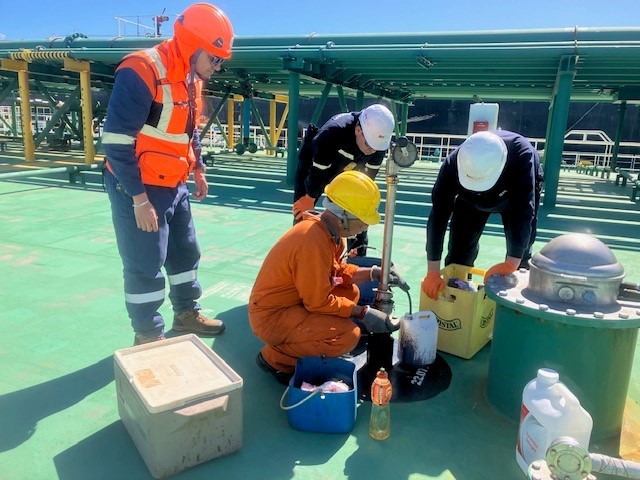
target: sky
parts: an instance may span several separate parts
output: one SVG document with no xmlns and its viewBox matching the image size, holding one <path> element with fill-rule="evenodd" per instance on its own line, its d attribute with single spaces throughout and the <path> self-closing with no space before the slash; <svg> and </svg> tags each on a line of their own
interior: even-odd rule
<svg viewBox="0 0 640 480">
<path fill-rule="evenodd" d="M 530 2 L 501 0 L 347 0 L 296 1 L 288 0 L 218 0 L 215 4 L 226 11 L 238 36 L 261 36 L 348 33 L 377 33 L 498 30 L 575 27 L 640 27 L 640 0 L 534 0 Z M 151 25 L 151 16 L 163 13 L 163 9 L 174 17 L 194 1 L 142 0 L 57 0 L 31 0 L 25 3 L 15 0 L 0 0 L 0 36 L 8 40 L 36 39 L 82 33 L 90 37 L 115 37 L 118 33 L 118 23 L 115 18 L 141 15 L 144 23 Z M 121 33 L 136 35 L 136 28 L 129 25 L 124 32 L 121 22 Z"/>
</svg>

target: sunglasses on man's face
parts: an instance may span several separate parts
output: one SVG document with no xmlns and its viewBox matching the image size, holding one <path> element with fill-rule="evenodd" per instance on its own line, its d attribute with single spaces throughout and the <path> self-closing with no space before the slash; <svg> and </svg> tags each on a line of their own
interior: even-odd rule
<svg viewBox="0 0 640 480">
<path fill-rule="evenodd" d="M 225 59 L 224 58 L 208 54 L 209 60 L 211 64 L 212 67 L 215 68 L 221 66 Z"/>
</svg>

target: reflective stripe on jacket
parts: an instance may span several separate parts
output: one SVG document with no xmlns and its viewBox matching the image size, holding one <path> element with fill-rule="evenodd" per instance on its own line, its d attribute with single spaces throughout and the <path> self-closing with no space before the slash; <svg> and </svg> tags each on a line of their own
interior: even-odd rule
<svg viewBox="0 0 640 480">
<path fill-rule="evenodd" d="M 145 83 L 151 93 L 153 100 L 147 120 L 136 136 L 135 152 L 143 184 L 170 187 L 174 187 L 187 179 L 196 162 L 191 142 L 196 122 L 200 115 L 202 82 L 198 79 L 190 86 L 193 90 L 190 102 L 189 87 L 186 80 L 172 81 L 168 79 L 174 76 L 167 71 L 171 63 L 163 43 L 155 47 L 133 53 L 125 57 L 118 69 L 129 68 L 135 71 Z"/>
</svg>

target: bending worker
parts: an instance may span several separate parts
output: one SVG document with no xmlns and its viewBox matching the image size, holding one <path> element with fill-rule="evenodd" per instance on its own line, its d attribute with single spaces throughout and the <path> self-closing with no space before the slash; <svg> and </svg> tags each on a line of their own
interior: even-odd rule
<svg viewBox="0 0 640 480">
<path fill-rule="evenodd" d="M 528 140 L 519 134 L 503 130 L 474 133 L 444 160 L 432 191 L 432 206 L 427 225 L 427 275 L 423 281 L 422 290 L 430 297 L 437 301 L 438 293 L 444 291 L 444 281 L 440 275 L 441 258 L 446 228 L 451 218 L 448 253 L 445 259 L 445 266 L 452 263 L 473 266 L 479 252 L 479 239 L 491 213 L 501 213 L 507 248 L 505 261 L 491 267 L 485 275 L 485 279 L 494 274 L 505 275 L 512 273 L 520 266 L 528 267 L 528 262 L 536 235 L 537 216 L 543 177 L 538 153 Z"/>
<path fill-rule="evenodd" d="M 154 47 L 127 55 L 117 68 L 102 141 L 105 149 L 108 169 L 103 175 L 111 204 L 113 223 L 124 272 L 125 303 L 135 333 L 135 344 L 146 343 L 164 338 L 164 321 L 158 310 L 165 298 L 165 279 L 160 269 L 165 268 L 170 286 L 169 297 L 173 305 L 175 330 L 207 334 L 220 334 L 225 326 L 220 320 L 205 317 L 197 300 L 203 293 L 197 277 L 200 253 L 193 221 L 186 182 L 192 171 L 196 187 L 195 200 L 206 198 L 208 189 L 197 131 L 203 81 L 219 70 L 223 61 L 231 56 L 233 29 L 228 17 L 215 6 L 205 3 L 197 3 L 187 8 L 174 24 L 174 37 Z"/>
<path fill-rule="evenodd" d="M 395 124 L 394 116 L 384 105 L 374 104 L 358 112 L 343 113 L 334 116 L 319 129 L 310 125 L 300 150 L 294 188 L 294 202 L 292 211 L 296 221 L 301 220 L 303 212 L 313 209 L 325 186 L 342 171 L 355 170 L 365 173 L 374 180 L 383 161 L 386 151 L 389 147 Z M 349 243 L 349 249 L 359 247 L 358 256 L 366 255 L 367 237 L 365 232 Z"/>
<path fill-rule="evenodd" d="M 361 326 L 369 332 L 390 332 L 398 329 L 388 315 L 376 309 L 358 305 L 360 293 L 356 283 L 379 279 L 380 271 L 378 267 L 366 268 L 348 264 L 342 260 L 345 247 L 345 238 L 364 231 L 371 225 L 379 223 L 380 192 L 374 182 L 362 172 L 348 171 L 337 175 L 324 190 L 328 198 L 324 202 L 326 210 L 321 213 L 312 211 L 303 213 L 303 219 L 282 236 L 268 253 L 256 279 L 249 301 L 249 319 L 253 331 L 266 345 L 258 355 L 257 362 L 262 369 L 272 374 L 282 383 L 288 383 L 298 358 L 324 355 L 336 358 L 353 350 L 360 340 Z M 401 285 L 405 282 L 392 270 L 389 283 Z"/>
</svg>

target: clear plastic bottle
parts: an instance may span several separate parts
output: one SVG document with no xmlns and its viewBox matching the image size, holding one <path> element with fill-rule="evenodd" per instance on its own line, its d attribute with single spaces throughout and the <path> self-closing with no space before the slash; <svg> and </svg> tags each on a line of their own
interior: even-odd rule
<svg viewBox="0 0 640 480">
<path fill-rule="evenodd" d="M 390 435 L 390 407 L 389 403 L 392 396 L 392 386 L 387 373 L 383 367 L 377 373 L 376 377 L 372 383 L 371 392 L 372 407 L 370 421 L 369 432 L 371 437 L 376 440 L 386 440 Z"/>
</svg>

